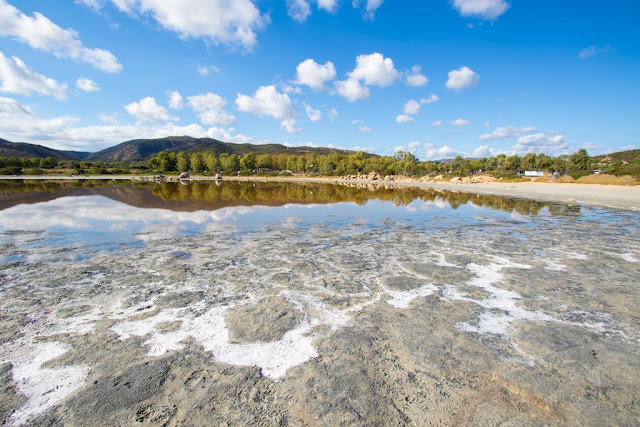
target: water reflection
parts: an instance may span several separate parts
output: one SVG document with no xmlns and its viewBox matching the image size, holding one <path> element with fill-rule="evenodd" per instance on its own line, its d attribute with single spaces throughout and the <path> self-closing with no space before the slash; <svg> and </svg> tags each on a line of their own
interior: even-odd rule
<svg viewBox="0 0 640 427">
<path fill-rule="evenodd" d="M 373 200 L 388 202 L 396 206 L 408 206 L 417 201 L 445 203 L 453 209 L 468 205 L 524 215 L 538 215 L 542 212 L 557 216 L 573 216 L 581 214 L 579 206 L 511 198 L 423 188 L 382 185 L 308 183 L 275 182 L 271 181 L 249 182 L 226 181 L 222 182 L 196 181 L 188 184 L 171 182 L 165 183 L 89 180 L 73 181 L 0 181 L 0 211 L 21 204 L 39 203 L 60 198 L 97 195 L 135 207 L 147 209 L 164 209 L 178 212 L 213 211 L 229 207 L 248 206 L 283 206 L 289 204 L 330 204 L 348 202 L 364 205 Z"/>
</svg>

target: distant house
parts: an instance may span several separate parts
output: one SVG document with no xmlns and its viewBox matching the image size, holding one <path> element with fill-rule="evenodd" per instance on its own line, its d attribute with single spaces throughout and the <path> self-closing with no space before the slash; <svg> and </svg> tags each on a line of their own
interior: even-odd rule
<svg viewBox="0 0 640 427">
<path fill-rule="evenodd" d="M 524 176 L 531 177 L 540 177 L 544 176 L 544 172 L 542 171 L 535 171 L 531 170 L 533 171 L 524 171 Z"/>
</svg>

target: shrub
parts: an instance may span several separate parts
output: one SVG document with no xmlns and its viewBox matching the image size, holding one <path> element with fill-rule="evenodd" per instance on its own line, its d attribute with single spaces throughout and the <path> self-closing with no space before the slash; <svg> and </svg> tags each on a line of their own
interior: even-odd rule
<svg viewBox="0 0 640 427">
<path fill-rule="evenodd" d="M 555 181 L 558 183 L 575 183 L 576 181 L 572 176 L 568 175 L 561 177 Z"/>
<path fill-rule="evenodd" d="M 575 181 L 579 183 L 590 184 L 613 185 L 640 185 L 640 181 L 629 175 L 621 176 L 617 176 L 605 174 L 598 175 L 594 175 L 584 176 Z"/>
<path fill-rule="evenodd" d="M 10 166 L 6 167 L 0 168 L 0 175 L 17 175 L 21 174 L 21 167 L 15 166 Z"/>
</svg>

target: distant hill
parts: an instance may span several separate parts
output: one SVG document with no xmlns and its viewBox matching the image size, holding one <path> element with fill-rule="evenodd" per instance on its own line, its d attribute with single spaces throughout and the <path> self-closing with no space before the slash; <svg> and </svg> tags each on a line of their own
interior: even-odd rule
<svg viewBox="0 0 640 427">
<path fill-rule="evenodd" d="M 634 149 L 636 150 L 631 150 L 613 153 L 605 155 L 595 156 L 592 158 L 597 162 L 601 162 L 607 158 L 614 162 L 618 161 L 622 162 L 625 161 L 631 164 L 631 163 L 640 162 L 640 149 Z"/>
<path fill-rule="evenodd" d="M 5 157 L 45 158 L 50 156 L 57 160 L 72 160 L 77 159 L 77 157 L 69 153 L 34 144 L 24 143 L 16 143 L 0 139 L 0 156 Z"/>
<path fill-rule="evenodd" d="M 188 153 L 195 152 L 212 152 L 218 155 L 223 153 L 243 155 L 252 152 L 258 154 L 277 154 L 281 153 L 296 154 L 303 154 L 307 153 L 324 154 L 336 153 L 351 154 L 353 151 L 319 147 L 289 147 L 279 144 L 238 144 L 224 142 L 209 138 L 194 138 L 186 136 L 155 139 L 143 139 L 127 141 L 95 153 L 71 151 L 60 151 L 38 145 L 25 143 L 14 143 L 0 139 L 0 156 L 9 157 L 53 157 L 57 160 L 79 160 L 117 162 L 131 162 L 147 160 L 155 156 L 162 151 L 175 152 L 183 151 Z"/>
</svg>

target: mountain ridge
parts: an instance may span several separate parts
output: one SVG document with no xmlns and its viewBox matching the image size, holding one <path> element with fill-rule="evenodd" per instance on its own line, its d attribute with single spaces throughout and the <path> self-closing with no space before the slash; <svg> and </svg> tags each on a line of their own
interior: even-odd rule
<svg viewBox="0 0 640 427">
<path fill-rule="evenodd" d="M 334 153 L 347 154 L 356 153 L 353 151 L 336 149 L 324 147 L 290 147 L 280 144 L 242 144 L 225 142 L 210 138 L 195 138 L 187 136 L 172 136 L 158 139 L 137 139 L 124 142 L 97 152 L 91 152 L 56 150 L 41 145 L 22 142 L 12 142 L 0 138 L 0 156 L 7 157 L 16 157 L 39 158 L 52 157 L 57 160 L 84 161 L 125 162 L 146 161 L 163 151 L 174 152 L 183 151 L 187 153 L 208 151 L 219 155 L 223 153 L 243 155 L 251 152 L 257 154 L 279 154 L 283 153 L 294 154 L 329 154 Z"/>
</svg>

